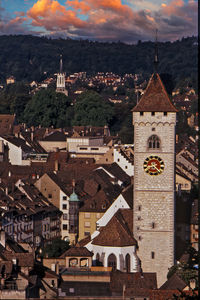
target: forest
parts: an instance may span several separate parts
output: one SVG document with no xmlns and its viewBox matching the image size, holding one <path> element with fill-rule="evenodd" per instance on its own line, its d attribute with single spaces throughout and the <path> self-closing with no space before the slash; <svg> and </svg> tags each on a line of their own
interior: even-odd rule
<svg viewBox="0 0 200 300">
<path fill-rule="evenodd" d="M 44 127 L 52 126 L 56 128 L 78 125 L 102 126 L 108 125 L 113 135 L 118 134 L 123 143 L 133 143 L 132 115 L 131 110 L 136 104 L 137 98 L 134 87 L 134 82 L 128 80 L 124 86 L 119 86 L 114 94 L 111 88 L 103 86 L 91 89 L 87 86 L 85 92 L 77 97 L 76 101 L 60 93 L 55 93 L 55 86 L 51 86 L 47 89 L 42 89 L 35 94 L 31 92 L 29 83 L 33 80 L 40 81 L 55 74 L 59 69 L 60 54 L 63 54 L 63 68 L 68 75 L 74 72 L 85 71 L 89 76 L 99 72 L 113 72 L 120 75 L 128 73 L 141 73 L 144 80 L 148 80 L 153 71 L 154 49 L 154 43 L 138 41 L 137 45 L 129 45 L 121 43 L 103 43 L 80 40 L 49 39 L 30 36 L 0 36 L 0 83 L 4 83 L 4 88 L 0 90 L 0 114 L 15 114 L 17 123 L 25 123 L 29 126 L 36 126 L 40 125 Z M 197 40 L 194 36 L 174 42 L 159 43 L 159 72 L 162 80 L 170 96 L 173 89 L 179 87 L 183 89 L 187 86 L 193 87 L 197 92 Z M 187 131 L 191 131 L 187 123 L 187 116 L 181 111 L 178 118 L 177 130 L 181 132 L 183 127 Z M 127 100 L 120 103 L 114 104 L 108 101 L 108 95 L 124 96 Z M 12 75 L 17 79 L 15 84 L 5 85 L 5 79 Z"/>
<path fill-rule="evenodd" d="M 67 75 L 76 72 L 86 72 L 91 75 L 100 72 L 112 72 L 120 75 L 133 73 L 141 73 L 145 76 L 149 76 L 153 71 L 154 65 L 153 65 L 155 46 L 154 42 L 149 41 L 147 42 L 138 41 L 137 44 L 127 44 L 120 42 L 105 43 L 86 40 L 60 39 L 52 39 L 44 37 L 38 37 L 27 35 L 11 35 L 9 36 L 0 36 L 0 82 L 4 83 L 7 77 L 14 76 L 17 81 L 31 82 L 33 80 L 40 81 L 58 72 L 60 53 L 63 57 L 63 68 Z M 197 37 L 189 37 L 172 42 L 158 42 L 159 62 L 159 73 L 167 73 L 171 75 L 176 85 L 179 85 L 185 79 L 189 80 L 195 89 L 197 86 L 197 60 L 198 48 Z"/>
</svg>

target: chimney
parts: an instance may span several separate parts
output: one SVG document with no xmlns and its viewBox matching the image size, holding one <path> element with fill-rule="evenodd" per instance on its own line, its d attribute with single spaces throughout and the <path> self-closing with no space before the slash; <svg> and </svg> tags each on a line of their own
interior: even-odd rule
<svg viewBox="0 0 200 300">
<path fill-rule="evenodd" d="M 32 130 L 31 135 L 31 140 L 33 143 L 34 136 L 34 132 Z"/>
<path fill-rule="evenodd" d="M 56 173 L 59 169 L 59 165 L 58 160 L 55 160 L 55 171 Z"/>
<path fill-rule="evenodd" d="M 179 140 L 178 135 L 177 133 L 176 135 L 176 144 L 177 144 Z"/>
<path fill-rule="evenodd" d="M 5 231 L 1 230 L 0 233 L 0 243 L 5 249 Z"/>
<path fill-rule="evenodd" d="M 104 136 L 109 136 L 110 135 L 108 126 L 106 124 L 104 127 Z"/>
<path fill-rule="evenodd" d="M 191 279 L 189 283 L 190 287 L 190 289 L 194 290 L 196 287 L 196 283 L 195 279 Z"/>
<path fill-rule="evenodd" d="M 5 192 L 7 196 L 8 194 L 8 187 L 6 187 Z"/>
<path fill-rule="evenodd" d="M 56 274 L 59 275 L 59 262 L 56 262 L 55 269 Z"/>
</svg>

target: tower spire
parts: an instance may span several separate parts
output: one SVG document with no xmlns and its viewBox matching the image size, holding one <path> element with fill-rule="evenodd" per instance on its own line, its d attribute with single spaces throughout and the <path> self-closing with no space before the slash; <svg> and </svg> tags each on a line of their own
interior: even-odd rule
<svg viewBox="0 0 200 300">
<path fill-rule="evenodd" d="M 158 62 L 159 64 L 158 55 L 158 43 L 157 38 L 158 30 L 156 27 L 155 40 L 155 48 L 154 63 L 154 69 L 156 74 L 158 70 Z"/>
<path fill-rule="evenodd" d="M 62 55 L 60 55 L 60 73 L 62 73 L 63 67 Z"/>
</svg>

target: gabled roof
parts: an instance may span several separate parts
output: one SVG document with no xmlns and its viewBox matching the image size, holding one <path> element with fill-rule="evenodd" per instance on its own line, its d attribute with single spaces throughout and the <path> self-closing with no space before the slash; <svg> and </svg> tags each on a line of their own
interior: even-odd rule
<svg viewBox="0 0 200 300">
<path fill-rule="evenodd" d="M 131 209 L 133 208 L 133 185 L 130 185 L 124 189 L 122 193 L 122 195 Z"/>
<path fill-rule="evenodd" d="M 56 132 L 52 132 L 44 137 L 42 140 L 45 141 L 52 141 L 56 142 L 57 141 L 61 142 L 62 141 L 66 141 L 66 135 L 62 132 L 58 131 L 54 131 Z"/>
<path fill-rule="evenodd" d="M 92 240 L 92 244 L 96 245 L 105 246 L 119 247 L 132 246 L 137 244 L 136 240 L 134 239 L 133 234 L 131 229 L 131 225 L 133 221 L 132 217 L 133 213 L 132 210 L 125 209 L 123 210 L 121 209 L 117 211 L 117 212 L 111 219 L 105 227 L 101 228 L 99 235 Z"/>
<path fill-rule="evenodd" d="M 49 178 L 68 196 L 70 196 L 71 192 L 71 189 L 70 191 L 66 189 L 66 186 L 65 185 L 56 174 L 52 172 L 47 172 L 49 173 L 46 173 Z"/>
<path fill-rule="evenodd" d="M 160 287 L 161 290 L 165 289 L 163 290 L 180 290 L 182 291 L 187 285 L 178 275 L 174 274 Z"/>
<path fill-rule="evenodd" d="M 128 185 L 129 184 L 131 180 L 130 181 L 130 176 L 124 171 L 123 170 L 115 161 L 114 163 L 110 164 L 108 164 L 102 165 L 103 169 L 104 169 L 111 174 L 116 178 L 124 183 L 125 181 Z"/>
<path fill-rule="evenodd" d="M 30 146 L 29 147 L 23 139 L 15 137 L 16 136 L 8 135 L 2 135 L 1 137 L 10 143 L 18 147 L 21 147 L 24 152 L 28 153 L 33 152 L 33 150 Z"/>
<path fill-rule="evenodd" d="M 71 248 L 64 252 L 60 257 L 61 258 L 65 258 L 66 256 L 69 257 L 73 256 L 76 257 L 92 257 L 93 255 L 94 254 L 85 247 L 71 247 Z"/>
<path fill-rule="evenodd" d="M 165 88 L 158 73 L 154 73 L 151 77 L 148 84 L 146 89 L 139 102 L 133 109 L 132 111 L 135 112 L 178 112 L 178 111 L 175 107 L 170 100 Z"/>
</svg>

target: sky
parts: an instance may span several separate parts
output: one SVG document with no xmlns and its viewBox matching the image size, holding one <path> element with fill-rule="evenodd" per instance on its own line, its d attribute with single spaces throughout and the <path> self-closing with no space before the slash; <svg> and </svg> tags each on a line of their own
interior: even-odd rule
<svg viewBox="0 0 200 300">
<path fill-rule="evenodd" d="M 34 0 L 0 0 L 0 35 L 19 34 L 30 34 L 35 35 L 79 39 L 86 39 L 100 41 L 119 41 L 127 43 L 134 43 L 140 40 L 144 41 L 151 40 L 155 40 L 155 32 L 158 28 L 158 41 L 172 41 L 197 34 L 197 18 L 198 10 L 197 5 L 197 0 Z"/>
</svg>

